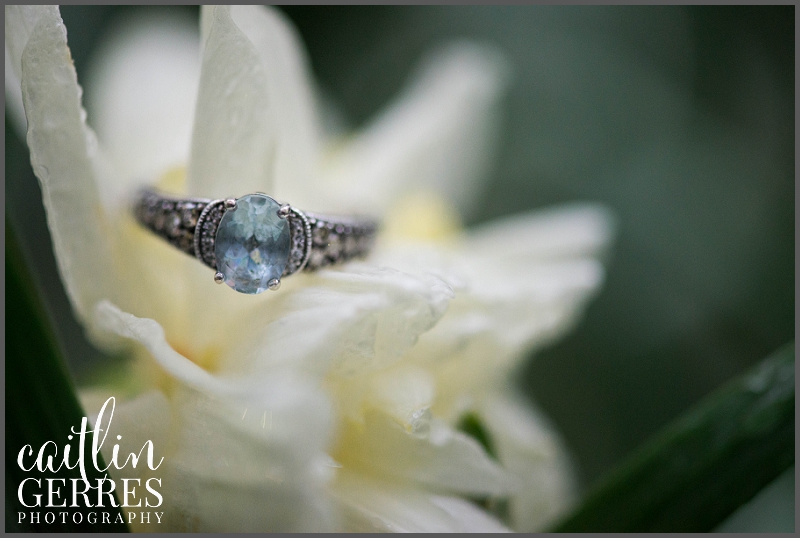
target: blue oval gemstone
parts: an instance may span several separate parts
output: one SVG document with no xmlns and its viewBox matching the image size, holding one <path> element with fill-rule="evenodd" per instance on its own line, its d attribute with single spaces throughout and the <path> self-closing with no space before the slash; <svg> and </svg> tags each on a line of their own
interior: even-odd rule
<svg viewBox="0 0 800 538">
<path fill-rule="evenodd" d="M 235 290 L 246 294 L 258 294 L 268 289 L 268 282 L 272 279 L 280 279 L 286 266 L 290 252 L 290 233 L 288 221 L 278 216 L 279 204 L 267 195 L 252 194 L 237 199 L 235 208 L 226 211 L 221 220 L 216 234 L 215 253 L 218 271 L 223 274 L 225 283 Z"/>
</svg>

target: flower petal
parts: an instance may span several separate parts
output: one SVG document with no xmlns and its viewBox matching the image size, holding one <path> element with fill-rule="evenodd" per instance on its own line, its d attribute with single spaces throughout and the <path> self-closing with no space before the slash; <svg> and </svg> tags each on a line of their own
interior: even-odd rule
<svg viewBox="0 0 800 538">
<path fill-rule="evenodd" d="M 508 387 L 480 404 L 480 411 L 503 466 L 521 481 L 523 487 L 510 498 L 510 511 L 514 529 L 521 532 L 541 532 L 570 506 L 576 495 L 576 483 L 566 451 L 559 438 L 540 414 L 528 404 L 515 395 L 513 387 Z"/>
<path fill-rule="evenodd" d="M 36 26 L 42 18 L 54 19 L 60 16 L 57 6 L 5 5 L 5 43 L 9 53 L 7 57 L 10 61 L 11 70 L 18 77 L 22 76 L 22 55 Z"/>
<path fill-rule="evenodd" d="M 202 9 L 202 29 L 208 29 L 208 35 L 203 37 L 203 55 L 188 174 L 188 194 L 212 198 L 222 198 L 257 191 L 270 190 L 276 141 L 274 127 L 269 120 L 270 101 L 266 85 L 267 75 L 252 44 L 230 18 L 230 7 L 207 6 Z"/>
<path fill-rule="evenodd" d="M 22 93 L 28 122 L 27 140 L 34 171 L 40 182 L 51 236 L 61 276 L 78 317 L 87 321 L 95 301 L 106 296 L 113 297 L 112 269 L 110 265 L 112 247 L 106 230 L 108 226 L 99 198 L 97 186 L 112 177 L 98 149 L 95 136 L 85 123 L 85 113 L 81 106 L 81 92 L 66 40 L 66 31 L 56 7 L 36 6 L 6 6 L 7 43 L 13 62 L 20 61 Z"/>
<path fill-rule="evenodd" d="M 332 477 L 332 468 L 326 466 L 327 458 L 324 453 L 329 425 L 329 417 L 323 395 L 318 390 L 284 378 L 264 384 L 259 392 L 251 391 L 234 399 L 212 398 L 181 387 L 173 395 L 178 425 L 172 438 L 174 450 L 168 461 L 165 482 L 171 484 L 164 493 L 175 513 L 182 515 L 185 520 L 167 527 L 173 530 L 204 532 L 306 532 L 331 530 L 331 518 L 323 485 Z"/>
<path fill-rule="evenodd" d="M 470 234 L 459 244 L 443 249 L 418 244 L 398 245 L 378 251 L 374 257 L 377 262 L 409 271 L 424 270 L 445 280 L 455 292 L 447 313 L 431 330 L 421 335 L 418 344 L 408 352 L 408 360 L 429 370 L 436 377 L 437 394 L 433 414 L 454 421 L 469 403 L 464 400 L 466 395 L 474 396 L 508 374 L 526 354 L 561 336 L 577 322 L 586 303 L 602 283 L 604 272 L 599 260 L 611 239 L 613 225 L 607 211 L 594 206 L 557 208 L 546 213 L 533 213 L 490 224 Z"/>
<path fill-rule="evenodd" d="M 315 383 L 296 372 L 278 373 L 267 378 L 217 378 L 173 350 L 166 341 L 161 327 L 154 320 L 142 319 L 123 312 L 106 301 L 97 307 L 98 325 L 119 335 L 142 343 L 161 367 L 175 380 L 167 384 L 172 410 L 167 456 L 161 477 L 164 485 L 165 508 L 170 517 L 165 528 L 175 531 L 297 531 L 328 530 L 330 521 L 323 487 L 331 475 L 324 449 L 328 442 L 331 419 L 328 401 Z"/>
<path fill-rule="evenodd" d="M 231 17 L 253 44 L 268 76 L 267 83 L 272 115 L 271 119 L 278 137 L 275 159 L 274 193 L 278 196 L 284 196 L 285 184 L 307 189 L 318 160 L 320 130 L 317 115 L 314 86 L 309 61 L 299 35 L 291 22 L 279 10 L 264 6 L 238 5 L 231 7 Z"/>
<path fill-rule="evenodd" d="M 166 170 L 172 167 L 185 166 L 188 160 L 192 127 L 199 76 L 199 35 L 194 21 L 167 13 L 129 18 L 108 30 L 109 39 L 100 47 L 89 67 L 86 88 L 89 116 L 105 149 L 117 168 L 119 174 L 103 193 L 107 205 L 123 204 L 136 189 L 137 183 L 148 182 L 152 186 Z"/>
<path fill-rule="evenodd" d="M 196 389 L 207 393 L 220 394 L 230 391 L 228 385 L 210 374 L 174 350 L 166 340 L 164 331 L 158 323 L 151 319 L 139 318 L 133 315 L 122 311 L 107 300 L 100 301 L 95 310 L 95 324 L 102 329 L 121 337 L 141 342 L 164 370 L 183 383 Z"/>
<path fill-rule="evenodd" d="M 575 204 L 557 206 L 492 221 L 470 232 L 466 248 L 490 257 L 498 256 L 519 261 L 530 261 L 538 259 L 589 256 L 599 257 L 604 254 L 614 237 L 616 227 L 614 215 L 604 206 L 593 204 Z"/>
<path fill-rule="evenodd" d="M 203 31 L 203 57 L 189 172 L 189 190 L 191 194 L 208 197 L 239 196 L 249 192 L 262 191 L 274 194 L 276 183 L 301 183 L 307 180 L 316 161 L 316 129 L 311 88 L 307 73 L 306 61 L 294 31 L 277 11 L 259 6 L 203 7 L 201 27 Z"/>
<path fill-rule="evenodd" d="M 459 498 L 437 495 L 369 478 L 353 473 L 341 472 L 330 489 L 340 504 L 343 516 L 342 527 L 344 532 L 508 532 L 507 528 L 470 502 Z"/>
<path fill-rule="evenodd" d="M 603 207 L 586 205 L 555 208 L 494 222 L 470 234 L 464 245 L 464 256 L 457 271 L 465 279 L 464 302 L 454 301 L 452 322 L 459 317 L 469 321 L 472 330 L 478 329 L 474 313 L 483 312 L 482 320 L 490 324 L 501 349 L 509 350 L 539 346 L 561 335 L 574 324 L 587 301 L 599 288 L 604 278 L 604 271 L 600 261 L 613 238 L 613 218 Z"/>
<path fill-rule="evenodd" d="M 340 445 L 333 457 L 348 471 L 358 472 L 406 483 L 413 483 L 426 489 L 476 495 L 505 495 L 515 490 L 517 486 L 515 478 L 489 458 L 485 451 L 474 439 L 452 429 L 441 421 L 432 420 L 430 432 L 423 436 L 412 434 L 390 417 L 376 410 L 366 410 L 363 425 L 346 420 L 342 429 Z"/>
<path fill-rule="evenodd" d="M 103 417 L 103 427 L 107 429 L 105 440 L 101 446 L 101 452 L 113 478 L 131 477 L 142 478 L 157 476 L 147 466 L 147 451 L 136 466 L 129 464 L 119 471 L 112 463 L 114 445 L 119 446 L 117 462 L 121 465 L 126 461 L 128 454 L 138 454 L 147 441 L 151 441 L 153 445 L 153 459 L 154 467 L 158 465 L 168 446 L 169 434 L 173 426 L 170 405 L 164 394 L 155 389 L 126 400 L 121 400 L 115 397 L 106 406 Z M 81 390 L 80 397 L 81 403 L 89 418 L 90 424 L 95 427 L 100 410 L 113 395 L 110 390 Z"/>
<path fill-rule="evenodd" d="M 316 418 L 305 417 L 301 423 L 307 428 L 320 432 L 324 437 L 328 420 L 327 401 L 317 388 L 315 383 L 311 383 L 298 372 L 286 372 L 274 374 L 269 378 L 253 378 L 245 379 L 228 376 L 224 378 L 214 376 L 174 350 L 166 340 L 163 330 L 157 322 L 149 319 L 143 319 L 121 311 L 111 303 L 103 300 L 96 309 L 97 324 L 108 331 L 140 343 L 148 350 L 155 361 L 187 390 L 212 397 L 231 401 L 245 400 L 276 412 L 287 409 L 301 408 Z M 231 412 L 241 426 L 249 428 L 260 425 L 259 418 L 245 420 L 235 412 Z M 273 434 L 280 432 L 279 428 L 273 428 Z M 300 430 L 295 426 L 286 431 Z M 283 425 L 290 425 L 291 421 Z"/>
<path fill-rule="evenodd" d="M 353 263 L 340 270 L 321 271 L 314 275 L 294 276 L 280 292 L 280 296 L 243 316 L 229 335 L 231 340 L 241 343 L 223 359 L 232 361 L 222 365 L 226 371 L 246 372 L 250 375 L 261 375 L 285 368 L 301 370 L 321 377 L 331 372 L 338 376 L 347 376 L 359 372 L 378 370 L 400 359 L 405 351 L 415 344 L 420 334 L 430 329 L 443 316 L 453 292 L 446 283 L 431 275 L 410 274 L 388 268 Z"/>
<path fill-rule="evenodd" d="M 472 44 L 455 43 L 426 58 L 400 99 L 330 157 L 330 170 L 319 186 L 321 201 L 325 200 L 328 208 L 371 211 L 384 215 L 391 203 L 407 191 L 424 188 L 454 202 L 462 213 L 468 211 L 479 188 L 477 181 L 485 175 L 497 136 L 497 104 L 506 84 L 508 68 L 498 51 Z"/>
</svg>

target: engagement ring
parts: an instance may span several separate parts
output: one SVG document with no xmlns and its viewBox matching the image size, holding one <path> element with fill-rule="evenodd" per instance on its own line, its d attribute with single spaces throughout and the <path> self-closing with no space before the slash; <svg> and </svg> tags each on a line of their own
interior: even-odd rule
<svg viewBox="0 0 800 538">
<path fill-rule="evenodd" d="M 282 278 L 302 270 L 313 271 L 326 266 L 366 255 L 372 246 L 377 228 L 377 222 L 368 218 L 324 216 L 301 211 L 287 204 L 280 204 L 271 197 L 262 193 L 249 194 L 241 197 L 217 200 L 173 197 L 151 190 L 143 190 L 135 201 L 134 214 L 140 223 L 169 243 L 215 270 L 214 281 L 218 283 L 224 282 L 236 291 L 249 294 L 258 294 L 268 289 L 278 290 Z"/>
</svg>

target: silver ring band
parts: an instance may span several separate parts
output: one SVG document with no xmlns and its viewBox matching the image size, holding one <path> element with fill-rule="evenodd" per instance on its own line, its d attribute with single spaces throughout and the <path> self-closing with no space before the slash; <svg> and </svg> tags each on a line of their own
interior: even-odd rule
<svg viewBox="0 0 800 538">
<path fill-rule="evenodd" d="M 151 189 L 140 191 L 134 203 L 133 212 L 139 223 L 178 249 L 196 258 L 216 272 L 218 267 L 215 251 L 217 233 L 223 217 L 227 211 L 236 207 L 236 199 L 215 200 L 199 198 L 180 198 L 164 194 Z M 330 216 L 304 212 L 287 205 L 281 205 L 279 212 L 288 223 L 290 251 L 286 265 L 278 280 L 301 270 L 314 271 L 326 266 L 365 256 L 372 247 L 377 229 L 377 221 L 367 218 Z M 278 289 L 276 284 L 269 289 Z"/>
</svg>

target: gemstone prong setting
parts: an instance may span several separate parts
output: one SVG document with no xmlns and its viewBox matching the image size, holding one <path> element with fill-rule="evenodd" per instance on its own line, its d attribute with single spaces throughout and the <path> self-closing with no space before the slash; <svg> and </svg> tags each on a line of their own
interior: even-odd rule
<svg viewBox="0 0 800 538">
<path fill-rule="evenodd" d="M 227 210 L 220 221 L 216 232 L 215 245 L 215 254 L 217 270 L 224 275 L 224 282 L 237 291 L 248 294 L 257 294 L 270 289 L 275 289 L 273 281 L 278 282 L 288 263 L 290 252 L 290 227 L 287 219 L 279 217 L 279 210 L 283 207 L 270 197 L 262 194 L 250 194 L 236 200 L 235 208 Z M 229 205 L 226 199 L 225 208 Z"/>
</svg>

